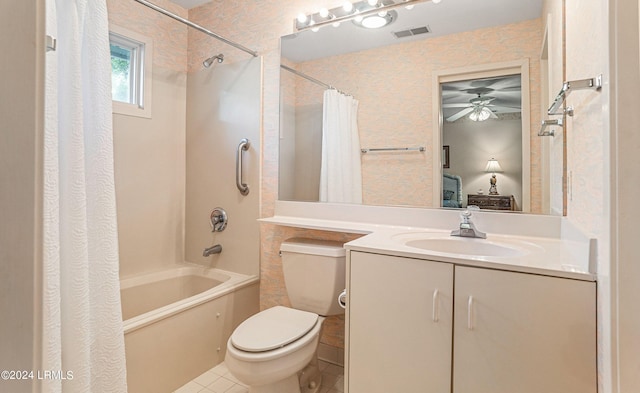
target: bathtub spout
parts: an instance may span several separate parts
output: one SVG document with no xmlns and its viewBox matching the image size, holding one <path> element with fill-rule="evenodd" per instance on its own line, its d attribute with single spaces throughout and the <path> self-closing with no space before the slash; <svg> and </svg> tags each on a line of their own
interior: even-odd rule
<svg viewBox="0 0 640 393">
<path fill-rule="evenodd" d="M 222 251 L 222 246 L 219 244 L 218 244 L 211 247 L 205 248 L 203 252 L 203 256 L 206 257 L 207 257 L 213 254 L 220 254 Z"/>
</svg>

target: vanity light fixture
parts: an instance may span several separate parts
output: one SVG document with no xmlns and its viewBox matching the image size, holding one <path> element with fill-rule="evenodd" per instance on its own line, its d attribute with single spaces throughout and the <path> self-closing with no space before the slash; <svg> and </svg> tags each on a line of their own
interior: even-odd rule
<svg viewBox="0 0 640 393">
<path fill-rule="evenodd" d="M 360 26 L 371 28 L 378 28 L 387 25 L 392 22 L 397 15 L 392 15 L 390 11 L 399 7 L 405 7 L 409 9 L 415 4 L 430 1 L 434 3 L 439 3 L 439 0 L 361 0 L 353 2 L 348 1 L 337 7 L 330 9 L 323 8 L 318 12 L 309 15 L 301 14 L 297 16 L 294 22 L 294 27 L 296 31 L 301 31 L 310 29 L 317 31 L 316 29 L 327 24 L 331 24 L 335 26 L 343 21 L 350 20 L 355 20 Z M 368 17 L 372 17 L 372 20 L 365 22 Z M 385 12 L 386 14 L 377 15 Z"/>
<path fill-rule="evenodd" d="M 487 162 L 486 170 L 484 171 L 488 173 L 492 173 L 492 177 L 490 179 L 490 184 L 489 195 L 499 195 L 497 191 L 496 182 L 497 184 L 496 173 L 503 172 L 503 171 L 499 163 L 496 159 L 492 158 Z"/>
<path fill-rule="evenodd" d="M 354 19 L 353 23 L 358 26 L 370 29 L 375 29 L 383 27 L 393 22 L 397 17 L 397 13 L 394 11 L 383 11 L 376 14 L 366 16 L 359 22 Z"/>
<path fill-rule="evenodd" d="M 353 11 L 354 7 L 352 2 L 348 1 L 346 1 L 343 5 L 343 10 L 348 13 L 350 13 Z"/>
</svg>

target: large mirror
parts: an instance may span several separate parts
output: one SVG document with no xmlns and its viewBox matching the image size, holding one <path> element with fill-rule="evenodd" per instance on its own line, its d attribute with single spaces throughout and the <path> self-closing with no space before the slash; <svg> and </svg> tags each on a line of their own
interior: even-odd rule
<svg viewBox="0 0 640 393">
<path fill-rule="evenodd" d="M 538 136 L 548 103 L 563 80 L 562 0 L 444 0 L 437 4 L 430 1 L 415 4 L 413 8 L 397 7 L 391 15 L 391 23 L 379 29 L 368 29 L 348 21 L 282 37 L 281 108 L 279 199 L 315 202 L 324 200 L 322 189 L 329 182 L 355 183 L 335 178 L 347 173 L 347 179 L 361 179 L 360 198 L 327 201 L 379 205 L 458 208 L 472 203 L 488 209 L 562 215 L 565 202 L 563 190 L 564 156 L 563 130 L 558 127 L 546 136 Z M 326 90 L 337 89 L 343 97 L 350 98 L 357 140 L 338 152 L 322 127 L 330 123 Z M 327 178 L 327 162 L 339 171 Z M 353 176 L 350 164 L 354 162 L 359 167 Z"/>
</svg>

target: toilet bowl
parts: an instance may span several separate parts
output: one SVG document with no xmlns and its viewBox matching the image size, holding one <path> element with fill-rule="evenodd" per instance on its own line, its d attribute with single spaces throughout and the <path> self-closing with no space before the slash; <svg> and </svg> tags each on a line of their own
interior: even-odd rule
<svg viewBox="0 0 640 393">
<path fill-rule="evenodd" d="M 343 309 L 337 304 L 337 297 L 344 287 L 344 272 L 345 252 L 341 243 L 302 239 L 293 239 L 283 243 L 281 247 L 282 261 L 286 287 L 293 308 L 281 306 L 277 306 L 261 311 L 243 322 L 236 328 L 228 341 L 225 362 L 229 371 L 241 382 L 249 387 L 249 393 L 316 393 L 320 391 L 321 378 L 317 363 L 317 348 L 325 316 L 343 313 Z"/>
<path fill-rule="evenodd" d="M 304 390 L 299 387 L 299 373 L 315 358 L 322 325 L 324 318 L 310 313 L 280 306 L 276 306 L 253 316 L 258 318 L 245 320 L 229 339 L 225 361 L 228 368 L 237 379 L 250 387 L 250 393 L 296 393 L 300 392 L 309 393 L 316 392 L 313 388 L 321 386 L 318 379 Z M 290 321 L 296 318 L 298 312 L 314 315 L 314 321 L 309 328 L 293 323 L 294 327 L 288 329 Z M 255 327 L 259 333 L 256 341 L 242 335 Z M 283 339 L 285 330 L 289 332 L 289 342 L 274 348 Z M 265 326 L 266 319 L 271 319 L 270 326 Z M 240 328 L 244 328 L 248 331 L 243 332 Z M 274 328 L 280 331 L 271 330 Z"/>
</svg>

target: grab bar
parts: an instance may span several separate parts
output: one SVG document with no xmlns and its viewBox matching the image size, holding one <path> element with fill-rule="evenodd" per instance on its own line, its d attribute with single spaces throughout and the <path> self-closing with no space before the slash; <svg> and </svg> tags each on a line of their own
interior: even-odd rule
<svg viewBox="0 0 640 393">
<path fill-rule="evenodd" d="M 248 150 L 250 146 L 250 142 L 247 138 L 243 138 L 240 142 L 238 146 L 236 158 L 236 185 L 241 194 L 245 196 L 249 194 L 249 189 L 248 185 L 242 182 L 243 173 L 242 158 L 242 152 Z"/>
</svg>

